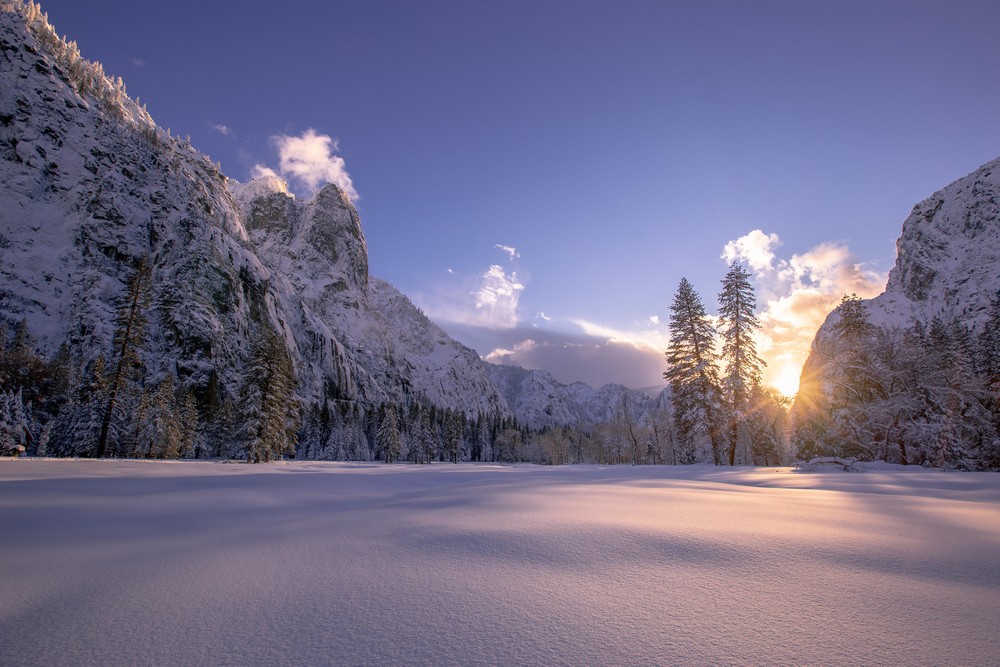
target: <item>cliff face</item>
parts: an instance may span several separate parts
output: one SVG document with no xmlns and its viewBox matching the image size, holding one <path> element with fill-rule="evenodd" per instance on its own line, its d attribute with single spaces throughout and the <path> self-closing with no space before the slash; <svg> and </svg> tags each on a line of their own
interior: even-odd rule
<svg viewBox="0 0 1000 667">
<path fill-rule="evenodd" d="M 124 84 L 106 78 L 99 67 L 82 59 L 75 47 L 60 40 L 35 7 L 11 1 L 0 3 L 0 322 L 10 328 L 23 319 L 46 351 L 68 341 L 82 357 L 93 357 L 109 349 L 116 305 L 139 258 L 146 257 L 152 268 L 153 304 L 144 361 L 154 378 L 172 371 L 188 386 L 204 387 L 214 378 L 224 387 L 232 387 L 254 331 L 264 321 L 282 333 L 295 365 L 301 399 L 309 406 L 332 400 L 355 400 L 370 404 L 417 395 L 442 406 L 468 412 L 506 409 L 506 403 L 486 376 L 478 356 L 443 333 L 392 287 L 369 277 L 367 248 L 358 214 L 346 195 L 330 184 L 306 201 L 297 201 L 276 177 L 240 184 L 224 177 L 203 154 L 158 128 L 146 112 L 124 94 Z"/>
<path fill-rule="evenodd" d="M 903 224 L 902 232 L 897 244 L 897 260 L 890 273 L 885 292 L 871 301 L 872 317 L 879 321 L 906 324 L 914 319 L 925 322 L 936 316 L 949 320 L 957 319 L 975 328 L 985 320 L 989 304 L 1000 288 L 1000 158 L 949 185 L 917 205 Z"/>
</svg>

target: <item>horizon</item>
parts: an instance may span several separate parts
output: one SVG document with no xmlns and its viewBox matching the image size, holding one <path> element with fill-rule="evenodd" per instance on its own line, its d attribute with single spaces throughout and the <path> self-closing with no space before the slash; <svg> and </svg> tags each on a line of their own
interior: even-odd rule
<svg viewBox="0 0 1000 667">
<path fill-rule="evenodd" d="M 184 136 L 238 181 L 266 172 L 279 174 L 302 197 L 329 180 L 355 196 L 368 242 L 371 273 L 392 283 L 444 329 L 486 359 L 550 371 L 560 382 L 618 383 L 635 388 L 662 385 L 669 305 L 681 276 L 691 280 L 710 312 L 729 260 L 741 260 L 753 271 L 763 329 L 757 349 L 769 363 L 765 381 L 790 394 L 813 334 L 844 292 L 869 297 L 882 291 L 902 222 L 913 205 L 1000 154 L 999 90 L 981 84 L 1000 64 L 989 29 L 1000 8 L 988 3 L 932 3 L 901 9 L 886 3 L 849 3 L 835 7 L 802 7 L 783 3 L 674 5 L 588 3 L 469 7 L 456 3 L 306 3 L 311 22 L 290 21 L 275 7 L 237 13 L 189 2 L 175 3 L 151 32 L 147 10 L 117 0 L 94 7 L 59 0 L 41 3 L 51 23 L 145 103 L 158 124 Z M 933 82 L 935 96 L 918 94 Z M 176 49 L 179 34 L 191 48 Z"/>
</svg>

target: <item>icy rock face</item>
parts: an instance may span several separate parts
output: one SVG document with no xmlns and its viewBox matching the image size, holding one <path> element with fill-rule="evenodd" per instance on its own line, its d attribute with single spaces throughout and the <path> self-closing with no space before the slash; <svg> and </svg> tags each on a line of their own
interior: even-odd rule
<svg viewBox="0 0 1000 667">
<path fill-rule="evenodd" d="M 254 329 L 266 321 L 283 335 L 297 371 L 301 397 L 307 406 L 338 400 L 359 400 L 370 405 L 414 395 L 465 412 L 508 409 L 476 355 L 429 322 L 406 298 L 380 281 L 369 280 L 367 248 L 356 209 L 341 191 L 329 185 L 305 202 L 296 201 L 280 178 L 268 175 L 243 185 L 228 179 L 187 143 L 168 135 L 97 66 L 82 59 L 75 47 L 60 40 L 35 7 L 11 0 L 0 0 L 0 322 L 9 329 L 24 318 L 42 347 L 50 352 L 66 340 L 91 357 L 110 350 L 115 308 L 138 259 L 146 256 L 152 268 L 153 302 L 144 359 L 153 378 L 175 371 L 185 385 L 204 389 L 214 377 L 232 393 Z"/>
<path fill-rule="evenodd" d="M 926 321 L 939 314 L 946 319 L 958 319 L 975 327 L 985 319 L 990 301 L 1000 287 L 1000 158 L 956 181 L 917 205 L 903 224 L 902 234 L 897 242 L 897 261 L 890 273 L 885 292 L 873 300 L 872 311 L 884 313 L 887 320 L 908 317 Z"/>
</svg>

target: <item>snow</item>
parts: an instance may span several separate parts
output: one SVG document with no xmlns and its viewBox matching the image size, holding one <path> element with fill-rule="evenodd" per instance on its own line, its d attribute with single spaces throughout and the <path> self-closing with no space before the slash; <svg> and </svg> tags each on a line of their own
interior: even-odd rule
<svg viewBox="0 0 1000 667">
<path fill-rule="evenodd" d="M 1000 654 L 996 624 L 1000 599 L 1000 475 L 882 467 L 858 473 L 799 474 L 785 468 L 438 465 L 425 466 L 299 462 L 256 466 L 217 463 L 0 459 L 0 562 L 7 564 L 0 616 L 4 663 L 62 665 L 179 664 L 812 664 L 998 664 Z"/>
</svg>

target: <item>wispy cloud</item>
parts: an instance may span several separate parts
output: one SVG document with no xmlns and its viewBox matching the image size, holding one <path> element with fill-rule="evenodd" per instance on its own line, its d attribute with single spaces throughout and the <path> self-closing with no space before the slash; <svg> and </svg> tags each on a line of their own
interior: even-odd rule
<svg viewBox="0 0 1000 667">
<path fill-rule="evenodd" d="M 510 261 L 512 261 L 520 256 L 516 248 L 515 247 L 501 244 L 496 244 L 494 247 L 502 251 L 508 255 Z"/>
<path fill-rule="evenodd" d="M 146 62 L 144 59 L 135 56 L 131 56 L 129 60 L 136 67 L 141 67 L 145 66 Z"/>
<path fill-rule="evenodd" d="M 843 295 L 853 293 L 866 298 L 877 295 L 884 287 L 887 275 L 870 270 L 842 243 L 822 243 L 801 254 L 794 254 L 788 259 L 778 258 L 774 251 L 781 243 L 777 235 L 754 230 L 744 236 L 726 244 L 721 257 L 727 261 L 744 261 L 755 273 L 761 307 L 760 315 L 761 327 L 758 338 L 758 352 L 768 363 L 764 376 L 764 382 L 789 393 L 797 388 L 797 380 L 815 334 L 827 316 L 838 304 Z"/>
<path fill-rule="evenodd" d="M 232 132 L 231 128 L 224 124 L 212 123 L 214 124 L 210 124 L 210 127 L 219 134 L 226 136 L 231 136 Z"/>
<path fill-rule="evenodd" d="M 338 142 L 328 135 L 319 134 L 310 127 L 301 136 L 278 135 L 271 138 L 279 153 L 279 165 L 276 171 L 260 164 L 254 166 L 254 172 L 275 173 L 300 186 L 311 194 L 327 183 L 337 185 L 352 201 L 356 201 L 359 196 L 346 169 L 344 158 L 334 154 L 339 148 Z"/>
</svg>

